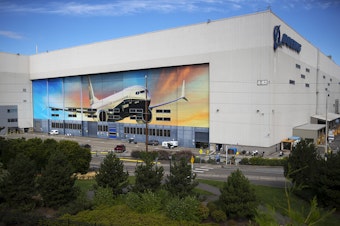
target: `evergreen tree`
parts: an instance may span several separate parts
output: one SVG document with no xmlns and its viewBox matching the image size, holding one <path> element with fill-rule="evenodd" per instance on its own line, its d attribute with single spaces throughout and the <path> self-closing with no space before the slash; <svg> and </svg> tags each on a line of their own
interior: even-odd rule
<svg viewBox="0 0 340 226">
<path fill-rule="evenodd" d="M 135 172 L 136 179 L 135 180 L 135 185 L 133 188 L 134 191 L 137 192 L 155 191 L 159 189 L 161 186 L 162 181 L 164 174 L 164 168 L 162 167 L 158 167 L 157 165 L 153 164 L 157 154 L 156 152 L 141 152 L 141 157 L 144 162 L 136 167 Z"/>
<path fill-rule="evenodd" d="M 340 207 L 340 153 L 335 153 L 337 154 L 332 154 L 328 156 L 327 161 L 319 160 L 318 169 L 314 176 L 315 179 L 313 179 L 314 183 L 310 185 L 312 190 L 314 191 L 317 198 L 322 205 L 327 207 L 339 209 Z"/>
<path fill-rule="evenodd" d="M 7 204 L 12 207 L 19 207 L 24 209 L 28 209 L 32 208 L 34 203 L 32 197 L 35 193 L 35 177 L 36 167 L 34 161 L 31 161 L 26 155 L 19 153 L 16 158 L 10 161 L 8 165 L 8 170 L 4 177 L 1 189 L 2 194 Z"/>
<path fill-rule="evenodd" d="M 38 181 L 41 195 L 46 206 L 56 208 L 64 205 L 76 199 L 78 190 L 74 185 L 76 179 L 73 175 L 74 169 L 73 171 L 72 166 L 61 151 L 57 151 L 51 154 L 48 163 L 46 167 L 42 172 L 42 174 Z"/>
<path fill-rule="evenodd" d="M 124 166 L 122 161 L 114 154 L 110 153 L 105 157 L 103 162 L 100 167 L 99 172 L 97 173 L 95 178 L 98 185 L 105 188 L 110 188 L 112 191 L 114 197 L 119 196 L 117 195 L 122 194 L 123 190 L 128 184 L 128 176 L 129 176 L 128 172 L 124 172 Z"/>
<path fill-rule="evenodd" d="M 183 198 L 192 194 L 193 189 L 198 185 L 198 183 L 195 179 L 197 175 L 193 175 L 191 171 L 191 167 L 186 158 L 182 158 L 177 162 L 175 161 L 173 166 L 170 166 L 170 175 L 167 176 L 165 184 L 165 188 L 174 196 L 178 196 L 179 198 Z"/>
<path fill-rule="evenodd" d="M 218 201 L 220 205 L 222 210 L 228 215 L 226 216 L 235 217 L 248 217 L 246 218 L 252 217 L 255 215 L 258 204 L 256 197 L 255 190 L 251 186 L 249 181 L 238 168 L 236 171 L 232 172 L 228 179 L 224 184 L 221 190 L 221 194 Z"/>
<path fill-rule="evenodd" d="M 314 144 L 306 141 L 307 140 L 301 140 L 296 146 L 289 156 L 289 157 L 285 164 L 284 169 L 284 174 L 287 178 L 289 172 L 297 172 L 295 173 L 289 174 L 290 179 L 299 186 L 299 185 L 310 186 L 314 183 L 315 175 L 318 174 L 318 170 L 319 164 L 321 159 L 317 152 L 317 150 Z M 310 200 L 313 197 L 309 197 Z"/>
<path fill-rule="evenodd" d="M 67 158 L 73 166 L 74 170 L 75 173 L 79 172 L 80 173 L 86 173 L 90 165 L 91 157 L 91 153 L 90 149 L 81 147 L 78 143 L 74 141 L 63 140 L 59 142 L 58 146 L 58 150 L 62 151 L 63 154 L 67 156 Z"/>
</svg>

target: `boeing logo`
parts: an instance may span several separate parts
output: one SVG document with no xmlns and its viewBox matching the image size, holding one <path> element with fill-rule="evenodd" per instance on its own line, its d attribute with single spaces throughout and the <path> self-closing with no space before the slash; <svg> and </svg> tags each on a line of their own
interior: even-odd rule
<svg viewBox="0 0 340 226">
<path fill-rule="evenodd" d="M 293 39 L 288 36 L 289 35 L 283 34 L 282 36 L 282 40 L 281 38 L 280 25 L 278 25 L 274 27 L 273 34 L 274 46 L 274 52 L 279 46 L 280 48 L 283 44 L 284 45 L 298 53 L 301 51 L 301 44 L 300 44 Z"/>
</svg>

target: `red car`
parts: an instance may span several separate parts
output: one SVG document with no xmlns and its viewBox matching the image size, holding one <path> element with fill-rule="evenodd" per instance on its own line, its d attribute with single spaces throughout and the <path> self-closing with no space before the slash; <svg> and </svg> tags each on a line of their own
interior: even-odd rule
<svg viewBox="0 0 340 226">
<path fill-rule="evenodd" d="M 126 151 L 126 149 L 125 145 L 119 144 L 121 145 L 117 145 L 114 149 L 115 152 L 117 153 L 121 153 Z"/>
</svg>

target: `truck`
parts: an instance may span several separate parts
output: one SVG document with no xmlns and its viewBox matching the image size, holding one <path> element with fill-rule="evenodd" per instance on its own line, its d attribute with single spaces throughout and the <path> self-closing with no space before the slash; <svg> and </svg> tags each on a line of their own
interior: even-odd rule
<svg viewBox="0 0 340 226">
<path fill-rule="evenodd" d="M 163 141 L 162 143 L 162 147 L 168 148 L 171 149 L 177 147 L 178 147 L 178 141 L 173 141 L 175 140 L 171 141 Z"/>
</svg>

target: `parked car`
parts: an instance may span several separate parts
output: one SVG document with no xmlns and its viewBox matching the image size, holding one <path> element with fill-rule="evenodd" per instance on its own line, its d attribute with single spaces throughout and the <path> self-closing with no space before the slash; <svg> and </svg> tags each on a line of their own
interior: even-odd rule
<svg viewBox="0 0 340 226">
<path fill-rule="evenodd" d="M 59 133 L 59 131 L 57 130 L 52 130 L 48 133 L 51 135 L 58 135 Z"/>
<path fill-rule="evenodd" d="M 126 149 L 125 145 L 121 144 L 117 145 L 116 146 L 114 149 L 115 152 L 117 153 L 121 153 L 126 151 Z"/>
<path fill-rule="evenodd" d="M 83 144 L 79 146 L 86 148 L 91 149 L 91 145 L 87 144 Z"/>
<path fill-rule="evenodd" d="M 159 145 L 159 141 L 157 140 L 148 140 L 148 145 L 152 145 L 155 146 Z"/>
</svg>

